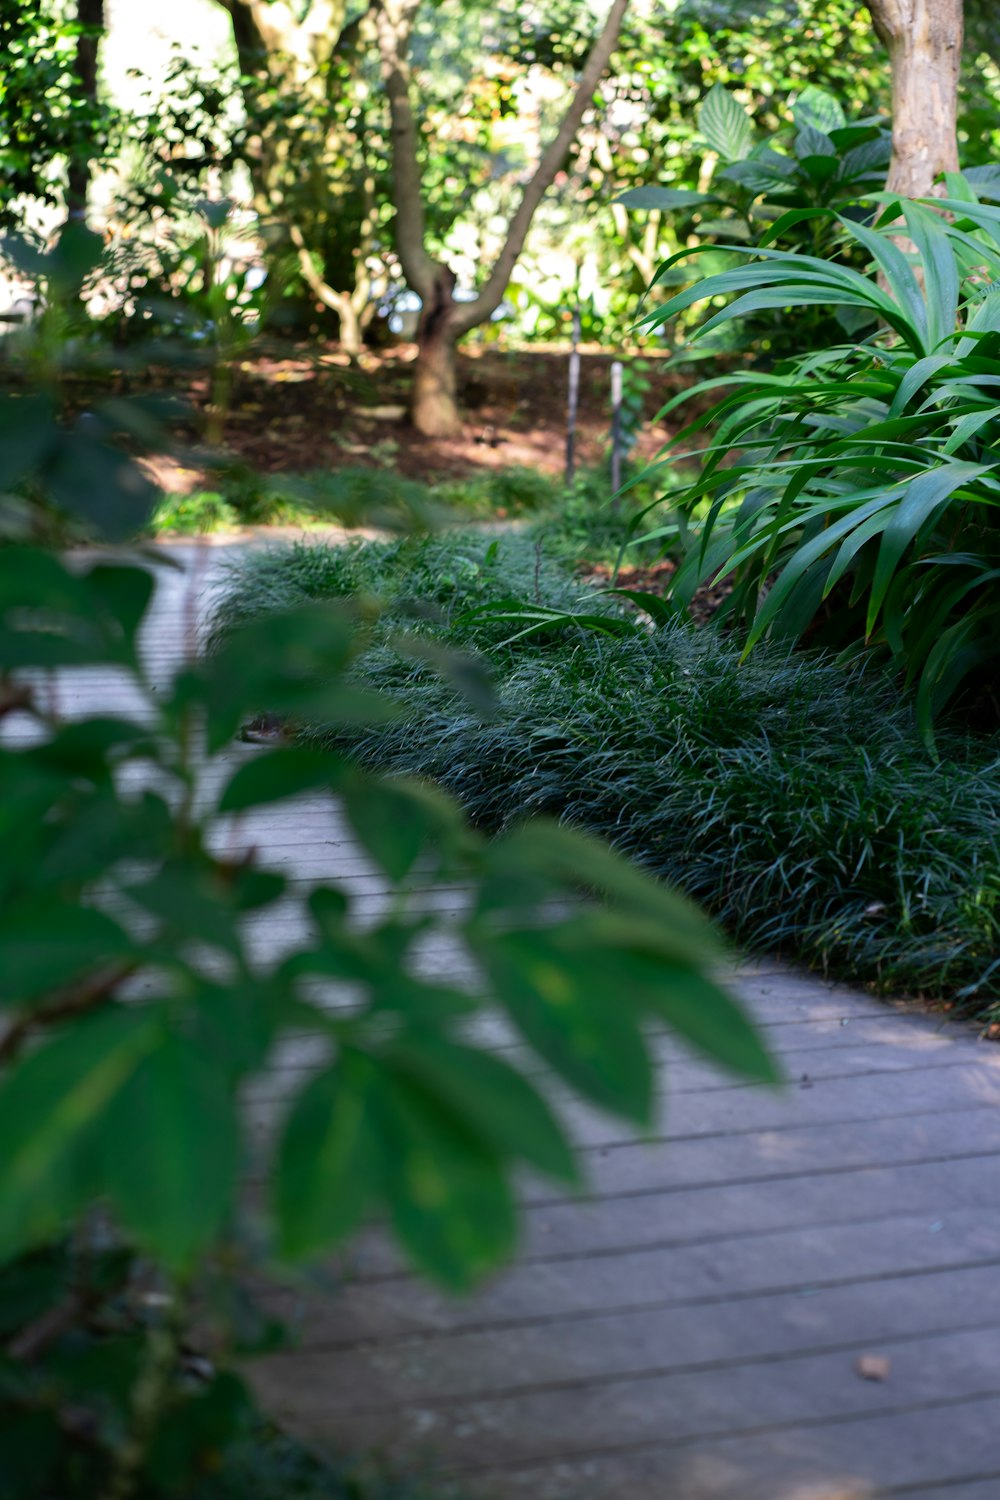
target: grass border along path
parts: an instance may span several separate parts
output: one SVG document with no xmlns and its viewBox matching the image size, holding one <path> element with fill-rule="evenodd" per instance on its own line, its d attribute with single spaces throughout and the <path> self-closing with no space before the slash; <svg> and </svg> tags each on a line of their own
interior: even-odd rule
<svg viewBox="0 0 1000 1500">
<path fill-rule="evenodd" d="M 308 741 L 345 749 L 380 770 L 428 777 L 459 797 L 475 822 L 494 830 L 533 813 L 553 814 L 595 832 L 702 903 L 746 950 L 775 952 L 883 990 L 958 999 L 974 1014 L 1000 1011 L 1000 740 L 943 733 L 936 762 L 923 746 L 905 698 L 879 674 L 769 647 L 746 660 L 714 631 L 671 626 L 623 639 L 565 626 L 512 644 L 510 623 L 466 618 L 471 608 L 506 601 L 611 612 L 616 606 L 590 596 L 528 536 L 449 535 L 335 548 L 308 544 L 246 557 L 236 566 L 214 626 L 224 631 L 251 614 L 309 599 L 362 592 L 380 597 L 385 609 L 376 640 L 358 669 L 405 707 L 400 720 L 344 735 L 316 725 L 300 732 Z M 401 625 L 483 653 L 492 665 L 498 702 L 491 716 L 476 710 L 431 667 L 393 649 L 389 638 Z"/>
</svg>

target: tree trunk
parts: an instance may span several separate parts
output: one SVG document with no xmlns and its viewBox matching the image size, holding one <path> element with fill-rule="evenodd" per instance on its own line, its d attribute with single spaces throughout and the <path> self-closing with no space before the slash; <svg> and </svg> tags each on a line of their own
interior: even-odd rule
<svg viewBox="0 0 1000 1500">
<path fill-rule="evenodd" d="M 338 316 L 340 343 L 353 358 L 362 351 L 362 325 L 371 282 L 365 259 L 372 249 L 375 217 L 375 184 L 366 167 L 361 189 L 367 207 L 359 230 L 338 221 L 337 238 L 341 244 L 350 232 L 353 267 L 351 290 L 341 290 L 329 283 L 322 255 L 322 226 L 328 205 L 328 185 L 297 136 L 297 119 L 259 109 L 261 98 L 297 99 L 306 113 L 315 108 L 318 121 L 326 118 L 326 147 L 346 157 L 356 145 L 329 107 L 340 96 L 331 92 L 340 86 L 333 64 L 354 64 L 374 41 L 367 11 L 347 22 L 348 0 L 303 0 L 295 7 L 266 0 L 218 0 L 231 17 L 247 116 L 256 123 L 254 146 L 247 159 L 258 214 L 266 229 L 267 254 L 273 267 L 282 267 L 293 254 L 308 290 Z M 364 163 L 363 127 L 357 150 Z M 315 265 L 310 252 L 319 250 L 320 265 Z M 323 160 L 323 150 L 316 150 L 316 161 Z"/>
<path fill-rule="evenodd" d="M 456 391 L 456 339 L 445 324 L 436 332 L 419 339 L 417 359 L 414 368 L 411 402 L 411 419 L 416 430 L 426 436 L 440 438 L 455 436 L 462 430 Z"/>
<path fill-rule="evenodd" d="M 893 154 L 886 189 L 907 197 L 927 197 L 935 191 L 935 179 L 941 172 L 959 170 L 957 138 L 957 96 L 963 37 L 963 0 L 867 0 L 877 34 L 889 52 L 892 80 Z"/>
<path fill-rule="evenodd" d="M 83 103 L 85 111 L 92 114 L 97 98 L 98 55 L 100 40 L 105 28 L 104 0 L 78 0 L 77 19 L 81 29 L 77 42 L 75 67 L 77 96 Z M 85 142 L 81 143 L 69 161 L 66 203 L 68 217 L 82 220 L 86 217 L 92 158 Z"/>
<path fill-rule="evenodd" d="M 461 428 L 461 420 L 457 402 L 457 381 L 456 358 L 457 332 L 453 326 L 455 274 L 448 267 L 438 264 L 432 283 L 424 288 L 423 306 L 416 336 L 418 350 L 414 370 L 411 398 L 411 420 L 416 429 L 425 436 L 446 437 L 457 435 Z"/>
<path fill-rule="evenodd" d="M 428 251 L 419 146 L 420 133 L 410 59 L 412 30 L 420 0 L 376 0 L 375 21 L 391 124 L 395 246 L 407 283 L 423 300 L 410 416 L 417 430 L 429 436 L 449 436 L 461 427 L 456 400 L 455 352 L 458 340 L 473 328 L 487 322 L 499 306 L 524 243 L 537 207 L 564 163 L 619 36 L 629 0 L 612 0 L 605 23 L 592 47 L 558 129 L 524 185 L 516 208 L 508 224 L 506 239 L 482 289 L 472 302 L 454 301 L 455 275 Z"/>
</svg>

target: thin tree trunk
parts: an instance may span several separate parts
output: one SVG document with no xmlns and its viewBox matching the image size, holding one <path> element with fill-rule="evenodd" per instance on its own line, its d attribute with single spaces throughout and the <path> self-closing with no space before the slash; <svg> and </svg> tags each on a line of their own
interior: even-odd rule
<svg viewBox="0 0 1000 1500">
<path fill-rule="evenodd" d="M 957 120 L 957 97 L 963 35 L 963 0 L 867 0 L 876 32 L 889 52 L 892 77 L 893 154 L 887 184 L 888 191 L 911 197 L 925 197 L 934 193 L 936 177 L 943 171 L 958 171 Z"/>
<path fill-rule="evenodd" d="M 458 431 L 461 422 L 456 400 L 455 352 L 458 340 L 471 329 L 488 321 L 500 304 L 538 206 L 563 164 L 616 44 L 629 0 L 612 0 L 605 24 L 592 48 L 558 130 L 525 185 L 508 226 L 505 242 L 479 295 L 471 302 L 454 301 L 455 275 L 430 254 L 426 245 L 426 224 L 418 148 L 419 132 L 413 97 L 409 52 L 413 24 L 420 0 L 377 0 L 375 16 L 382 66 L 382 75 L 390 110 L 396 248 L 407 283 L 421 297 L 423 308 L 419 329 L 411 412 L 412 422 L 424 435 L 445 436 Z"/>
<path fill-rule="evenodd" d="M 294 7 L 265 0 L 218 0 L 230 16 L 241 74 L 244 104 L 249 118 L 258 117 L 261 95 L 273 94 L 288 100 L 295 95 L 320 111 L 328 104 L 332 62 L 353 57 L 374 42 L 367 10 L 348 22 L 348 0 L 306 0 Z M 289 176 L 296 182 L 306 181 L 294 132 L 280 114 L 265 125 L 258 120 L 256 144 L 247 161 L 254 192 L 254 205 L 267 230 L 267 251 L 272 267 L 282 267 L 288 254 L 294 255 L 303 280 L 319 301 L 338 316 L 340 342 L 352 358 L 362 351 L 362 330 L 371 315 L 366 305 L 371 288 L 365 259 L 371 248 L 376 191 L 369 175 L 361 185 L 367 206 L 358 241 L 354 246 L 354 286 L 348 291 L 332 286 L 314 264 L 306 243 L 316 232 L 305 212 L 305 234 L 295 220 L 296 209 L 288 194 Z M 317 211 L 322 207 L 322 188 L 316 198 Z"/>
<path fill-rule="evenodd" d="M 337 315 L 339 322 L 339 341 L 345 352 L 353 358 L 362 353 L 362 339 L 358 308 L 351 293 L 340 291 L 330 286 L 316 269 L 311 254 L 297 225 L 292 224 L 288 226 L 289 237 L 296 250 L 301 276 L 319 302 Z"/>
<path fill-rule="evenodd" d="M 76 74 L 76 93 L 91 112 L 97 100 L 98 56 L 100 40 L 105 28 L 104 0 L 78 0 L 77 17 L 81 30 L 77 43 L 75 70 Z M 91 176 L 92 154 L 82 142 L 68 163 L 68 172 L 66 206 L 69 218 L 86 219 L 89 183 Z"/>
</svg>

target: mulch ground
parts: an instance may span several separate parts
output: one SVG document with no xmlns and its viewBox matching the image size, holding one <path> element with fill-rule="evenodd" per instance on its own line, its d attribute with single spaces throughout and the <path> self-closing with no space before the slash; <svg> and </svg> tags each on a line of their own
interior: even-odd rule
<svg viewBox="0 0 1000 1500">
<path fill-rule="evenodd" d="M 403 344 L 350 363 L 335 345 L 312 345 L 256 354 L 235 371 L 232 405 L 225 424 L 224 445 L 233 458 L 265 474 L 366 465 L 391 467 L 407 477 L 430 482 L 471 476 L 484 471 L 523 466 L 556 475 L 565 469 L 569 350 L 535 346 L 521 350 L 468 346 L 458 354 L 459 399 L 464 421 L 463 432 L 451 439 L 428 439 L 412 430 L 406 412 L 416 346 Z M 579 468 L 597 464 L 606 454 L 610 439 L 610 367 L 614 353 L 588 348 L 582 351 L 575 457 Z M 645 425 L 637 451 L 643 461 L 655 457 L 673 429 L 651 420 L 688 379 L 662 357 L 642 354 L 650 387 L 645 403 Z M 163 372 L 162 383 L 189 397 L 196 409 L 208 405 L 208 376 L 202 373 L 182 375 L 175 369 Z M 157 475 L 173 489 L 194 488 L 198 473 L 162 465 Z"/>
<path fill-rule="evenodd" d="M 616 587 L 662 596 L 668 593 L 677 565 L 673 559 L 666 559 L 647 566 L 621 566 L 614 581 Z M 690 615 L 695 624 L 703 624 L 709 622 L 732 592 L 733 582 L 731 576 L 718 584 L 707 584 L 696 590 L 691 602 Z M 582 560 L 577 569 L 577 574 L 586 583 L 596 588 L 609 587 L 613 574 L 613 568 L 605 563 Z"/>
</svg>

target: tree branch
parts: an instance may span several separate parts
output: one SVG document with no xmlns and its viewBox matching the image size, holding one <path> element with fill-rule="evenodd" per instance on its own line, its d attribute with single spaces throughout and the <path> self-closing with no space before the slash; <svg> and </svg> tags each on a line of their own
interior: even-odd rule
<svg viewBox="0 0 1000 1500">
<path fill-rule="evenodd" d="M 337 313 L 341 313 L 347 294 L 338 292 L 328 284 L 316 269 L 309 250 L 297 225 L 289 224 L 289 236 L 296 249 L 300 272 L 309 289 L 324 306 Z"/>
<path fill-rule="evenodd" d="M 411 97 L 410 38 L 419 0 L 380 0 L 375 13 L 382 76 L 390 109 L 393 197 L 396 211 L 395 241 L 405 278 L 426 304 L 431 300 L 439 266 L 425 248 L 426 219 L 421 189 L 421 175 L 418 151 L 418 130 Z"/>
<path fill-rule="evenodd" d="M 578 84 L 556 135 L 544 152 L 532 176 L 524 188 L 517 208 L 510 222 L 506 240 L 481 293 L 474 302 L 457 305 L 449 320 L 457 336 L 486 321 L 499 306 L 525 242 L 534 215 L 547 190 L 564 164 L 585 112 L 592 100 L 618 39 L 629 0 L 613 0 L 606 22 L 587 59 Z"/>
<path fill-rule="evenodd" d="M 14 1058 L 31 1034 L 39 1028 L 86 1013 L 110 997 L 116 988 L 138 968 L 136 961 L 109 966 L 89 976 L 77 985 L 57 993 L 45 1004 L 24 1013 L 10 1023 L 0 1039 L 0 1064 L 7 1064 Z"/>
<path fill-rule="evenodd" d="M 227 11 L 231 18 L 238 63 L 242 73 L 249 76 L 260 71 L 266 71 L 266 46 L 250 4 L 247 0 L 218 0 L 219 4 Z"/>
<path fill-rule="evenodd" d="M 296 252 L 301 275 L 312 293 L 324 306 L 337 314 L 340 322 L 340 343 L 349 354 L 356 355 L 361 352 L 361 341 L 359 311 L 355 298 L 350 292 L 337 292 L 317 270 L 298 225 L 288 224 L 288 233 Z M 355 292 L 362 298 L 362 307 L 367 299 L 369 283 L 361 260 L 362 273 L 356 272 Z M 363 290 L 359 292 L 359 282 Z"/>
</svg>

